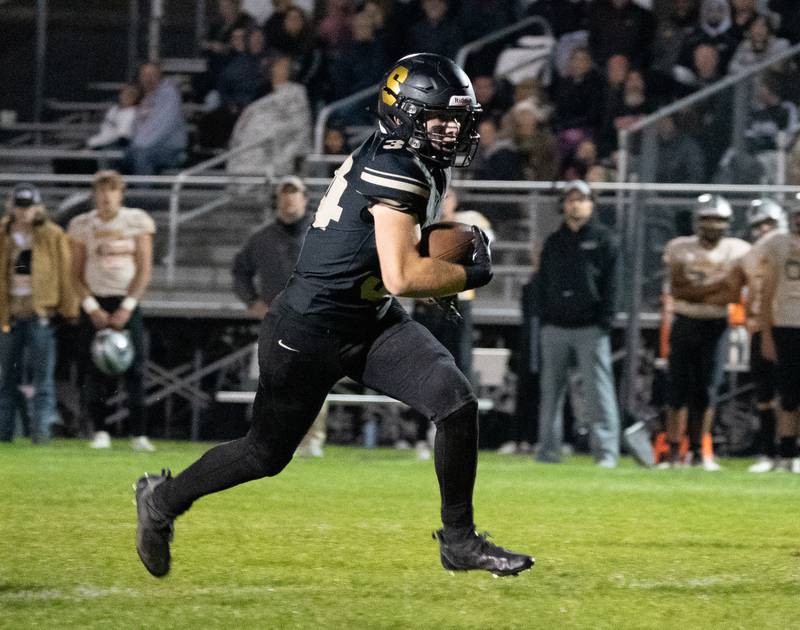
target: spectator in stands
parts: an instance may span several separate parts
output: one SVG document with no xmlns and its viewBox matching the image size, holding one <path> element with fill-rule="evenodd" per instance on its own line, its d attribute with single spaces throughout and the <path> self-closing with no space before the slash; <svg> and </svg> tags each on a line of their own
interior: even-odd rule
<svg viewBox="0 0 800 630">
<path fill-rule="evenodd" d="M 78 316 L 78 300 L 72 284 L 69 241 L 61 228 L 48 219 L 40 191 L 33 184 L 21 183 L 14 187 L 6 203 L 6 214 L 0 221 L 0 365 L 0 442 L 13 440 L 18 406 L 27 404 L 17 388 L 23 380 L 26 365 L 30 366 L 34 391 L 30 432 L 33 443 L 49 440 L 51 427 L 56 415 L 54 373 L 56 361 L 56 341 L 53 323 L 57 316 L 72 319 Z"/>
<path fill-rule="evenodd" d="M 788 40 L 774 36 L 771 24 L 767 16 L 760 15 L 752 19 L 746 33 L 746 37 L 739 45 L 729 65 L 728 74 L 737 74 L 754 65 L 786 50 L 790 47 Z"/>
<path fill-rule="evenodd" d="M 451 19 L 447 0 L 420 0 L 424 16 L 412 25 L 408 37 L 408 47 L 412 50 L 440 54 L 453 59 L 464 42 L 464 38 L 457 21 Z"/>
<path fill-rule="evenodd" d="M 495 170 L 492 160 L 495 153 L 501 148 L 501 144 L 498 140 L 498 125 L 493 118 L 484 118 L 479 124 L 478 129 L 480 136 L 478 149 L 469 167 L 469 173 L 473 179 L 517 179 L 513 175 L 519 174 L 522 178 L 524 159 L 520 156 L 518 162 L 520 167 L 509 177 L 503 177 Z"/>
<path fill-rule="evenodd" d="M 482 119 L 491 118 L 498 122 L 507 111 L 511 105 L 510 100 L 507 95 L 505 88 L 504 82 L 500 82 L 490 75 L 481 75 L 473 77 L 472 81 L 477 101 L 483 108 Z"/>
<path fill-rule="evenodd" d="M 763 251 L 766 263 L 762 289 L 761 346 L 764 359 L 775 362 L 778 369 L 776 383 L 780 401 L 777 426 L 779 463 L 776 468 L 800 474 L 800 459 L 798 455 L 798 433 L 800 429 L 800 296 L 800 203 L 800 195 L 789 210 L 789 232 L 777 235 L 764 244 Z"/>
<path fill-rule="evenodd" d="M 692 52 L 692 67 L 676 66 L 673 70 L 673 97 L 676 99 L 684 97 L 721 79 L 723 75 L 719 52 L 716 48 L 709 44 L 698 44 Z"/>
<path fill-rule="evenodd" d="M 355 3 L 351 0 L 325 0 L 325 13 L 317 28 L 318 35 L 324 44 L 331 49 L 340 49 L 350 40 L 351 32 L 351 21 L 352 17 L 355 12 Z"/>
<path fill-rule="evenodd" d="M 589 37 L 589 46 L 592 57 L 597 64 L 604 65 L 609 57 L 615 54 L 625 55 L 634 65 L 641 66 L 649 63 L 649 49 L 655 33 L 656 22 L 652 13 L 629 0 L 595 0 L 589 11 L 588 19 Z"/>
<path fill-rule="evenodd" d="M 751 114 L 750 122 L 745 132 L 747 149 L 752 155 L 775 150 L 778 133 L 782 131 L 789 132 L 798 130 L 798 110 L 795 104 L 782 98 L 781 92 L 780 73 L 767 73 L 756 83 L 756 93 L 757 107 Z"/>
<path fill-rule="evenodd" d="M 292 57 L 292 75 L 297 82 L 305 86 L 312 101 L 321 97 L 322 89 L 316 84 L 321 83 L 322 57 L 321 47 L 317 42 L 312 23 L 304 10 L 295 6 L 289 6 L 283 14 L 280 30 L 272 35 L 272 39 L 267 41 L 268 48 L 272 54 L 277 54 Z"/>
<path fill-rule="evenodd" d="M 542 86 L 539 81 L 533 78 L 529 78 L 521 81 L 513 86 L 513 102 L 514 104 L 524 101 L 530 102 L 536 109 L 542 122 L 548 122 L 552 118 L 553 108 L 550 102 L 546 91 Z"/>
<path fill-rule="evenodd" d="M 383 75 L 387 63 L 382 45 L 375 37 L 373 20 L 364 11 L 352 16 L 352 36 L 349 43 L 344 46 L 339 55 L 331 65 L 329 70 L 332 86 L 332 99 L 338 100 L 378 83 Z M 351 107 L 340 111 L 339 115 L 349 125 L 369 125 L 374 117 L 366 111 L 363 103 L 357 103 Z"/>
<path fill-rule="evenodd" d="M 263 139 L 261 146 L 231 157 L 226 166 L 229 173 L 265 173 L 269 168 L 273 176 L 281 176 L 296 172 L 298 164 L 309 151 L 311 122 L 310 110 L 305 88 L 291 80 L 291 60 L 288 56 L 273 59 L 270 69 L 272 92 L 248 106 L 237 121 L 232 134 L 230 146 L 235 149 Z"/>
<path fill-rule="evenodd" d="M 732 32 L 736 39 L 740 42 L 745 39 L 752 25 L 760 15 L 758 8 L 758 0 L 730 0 L 732 25 Z"/>
<path fill-rule="evenodd" d="M 678 57 L 686 39 L 692 31 L 698 20 L 698 0 L 677 0 L 669 3 L 670 7 L 669 14 L 659 19 L 651 48 L 651 59 L 650 70 L 660 76 L 671 76 L 673 66 L 678 62 Z"/>
<path fill-rule="evenodd" d="M 126 147 L 130 142 L 132 134 L 139 94 L 138 88 L 134 85 L 126 84 L 120 90 L 118 96 L 118 102 L 107 110 L 98 133 L 90 137 L 86 143 L 89 148 L 96 149 L 117 149 Z"/>
<path fill-rule="evenodd" d="M 294 5 L 293 0 L 272 0 L 272 12 L 262 25 L 266 43 L 269 48 L 278 48 L 280 45 L 285 35 L 285 19 L 289 11 Z"/>
<path fill-rule="evenodd" d="M 711 181 L 717 172 L 722 158 L 730 144 L 733 109 L 733 93 L 729 90 L 723 90 L 693 105 L 685 114 L 686 129 L 697 142 L 703 152 L 705 167 L 705 181 Z M 698 88 L 711 84 L 720 79 L 719 56 L 715 48 L 701 43 L 696 49 L 694 64 Z"/>
<path fill-rule="evenodd" d="M 274 298 L 285 287 L 293 269 L 312 217 L 307 214 L 306 188 L 301 178 L 291 175 L 282 178 L 277 185 L 275 208 L 275 220 L 253 233 L 235 256 L 232 267 L 233 289 L 237 296 L 247 307 L 248 315 L 260 321 L 265 317 Z M 325 406 L 297 449 L 299 455 L 322 456 L 326 433 L 327 408 Z"/>
<path fill-rule="evenodd" d="M 232 128 L 233 124 L 245 107 L 261 96 L 266 92 L 266 82 L 263 70 L 265 59 L 265 45 L 263 32 L 259 29 L 255 28 L 247 31 L 237 29 L 234 34 L 243 38 L 245 42 L 244 50 L 239 51 L 234 45 L 235 52 L 221 74 L 217 87 L 221 101 L 221 107 L 227 112 L 231 119 L 228 129 Z"/>
<path fill-rule="evenodd" d="M 627 73 L 623 87 L 621 99 L 610 104 L 610 108 L 606 113 L 606 123 L 600 135 L 599 143 L 599 155 L 607 156 L 617 149 L 618 132 L 631 126 L 641 118 L 652 111 L 652 107 L 648 99 L 643 73 L 639 70 L 632 70 Z"/>
<path fill-rule="evenodd" d="M 162 78 L 160 68 L 157 63 L 147 62 L 139 68 L 138 82 L 143 96 L 137 107 L 131 143 L 126 152 L 123 167 L 127 172 L 139 175 L 152 175 L 168 168 L 175 168 L 182 163 L 187 145 L 187 133 L 180 92 L 175 83 L 170 78 Z"/>
<path fill-rule="evenodd" d="M 666 432 L 670 450 L 669 460 L 659 465 L 665 469 L 681 465 L 680 455 L 681 445 L 688 426 L 691 463 L 708 471 L 719 471 L 719 465 L 703 452 L 703 436 L 711 433 L 717 392 L 723 365 L 724 334 L 728 327 L 727 304 L 739 301 L 739 287 L 729 284 L 729 275 L 751 246 L 740 239 L 723 236 L 730 226 L 732 211 L 730 204 L 721 196 L 705 194 L 699 197 L 694 210 L 695 235 L 674 238 L 666 244 L 663 258 L 669 280 L 668 292 L 673 299 L 674 316 L 669 337 L 669 407 Z"/>
<path fill-rule="evenodd" d="M 558 135 L 560 153 L 564 157 L 585 137 L 594 135 L 602 122 L 602 107 L 597 106 L 598 95 L 603 95 L 604 79 L 593 66 L 592 58 L 587 48 L 578 47 L 573 50 L 570 60 L 567 77 L 555 79 L 552 88 L 552 99 L 555 109 L 553 125 Z"/>
<path fill-rule="evenodd" d="M 212 18 L 205 36 L 200 43 L 200 48 L 207 61 L 207 71 L 193 81 L 194 94 L 199 98 L 204 98 L 208 92 L 216 86 L 221 72 L 230 59 L 232 51 L 230 45 L 232 33 L 238 29 L 248 30 L 256 26 L 255 20 L 247 13 L 241 10 L 241 0 L 217 0 L 217 15 Z"/>
<path fill-rule="evenodd" d="M 713 46 L 719 54 L 720 66 L 723 75 L 727 70 L 728 64 L 739 42 L 732 28 L 730 7 L 727 0 L 702 0 L 699 23 L 685 39 L 677 60 L 676 65 L 687 69 L 691 69 L 695 47 L 701 44 L 707 44 Z"/>
<path fill-rule="evenodd" d="M 514 150 L 524 157 L 524 179 L 543 181 L 553 180 L 558 172 L 558 149 L 555 137 L 549 129 L 541 124 L 540 113 L 530 102 L 525 101 L 515 104 L 504 119 L 503 126 L 503 136 L 510 140 Z"/>
<path fill-rule="evenodd" d="M 326 128 L 323 140 L 323 155 L 342 156 L 348 155 L 352 150 L 348 145 L 345 129 L 339 123 L 330 125 Z M 309 165 L 308 174 L 309 177 L 329 178 L 333 176 L 340 163 L 315 162 Z"/>
<path fill-rule="evenodd" d="M 586 138 L 579 143 L 571 154 L 563 161 L 561 169 L 560 179 L 565 180 L 586 179 L 590 169 L 594 166 L 599 163 L 597 146 L 592 139 Z"/>
<path fill-rule="evenodd" d="M 613 120 L 612 115 L 619 109 L 622 104 L 626 80 L 630 67 L 628 58 L 620 54 L 616 54 L 609 57 L 606 62 L 604 75 L 605 85 L 602 108 L 602 121 L 601 126 L 598 130 L 598 141 L 604 146 L 609 145 L 609 135 L 613 130 Z"/>
<path fill-rule="evenodd" d="M 402 11 L 393 0 L 365 0 L 363 10 L 372 20 L 376 38 L 381 44 L 388 59 L 398 59 L 406 53 L 405 39 L 406 35 L 403 29 L 393 28 L 395 24 L 402 23 Z"/>
<path fill-rule="evenodd" d="M 591 447 L 596 462 L 600 467 L 613 468 L 617 466 L 619 455 L 619 420 L 611 359 L 610 331 L 616 311 L 618 276 L 618 246 L 611 232 L 593 218 L 594 206 L 591 188 L 583 181 L 578 180 L 569 183 L 564 190 L 562 205 L 564 220 L 560 228 L 546 239 L 542 252 L 539 270 L 534 289 L 534 302 L 541 325 L 541 372 L 540 441 L 536 460 L 547 463 L 560 463 L 563 437 L 563 409 L 571 359 L 574 355 L 581 373 L 586 412 L 591 414 Z"/>
<path fill-rule="evenodd" d="M 706 172 L 703 151 L 696 141 L 689 135 L 680 131 L 673 116 L 668 116 L 658 121 L 657 125 L 658 143 L 657 163 L 655 177 L 657 182 L 672 183 L 700 182 L 705 180 Z"/>
<path fill-rule="evenodd" d="M 92 183 L 97 209 L 77 216 L 70 221 L 67 231 L 72 243 L 73 279 L 81 300 L 82 312 L 79 325 L 81 332 L 82 407 L 88 415 L 89 430 L 93 432 L 92 448 L 111 448 L 110 434 L 105 430 L 105 420 L 109 412 L 107 402 L 112 392 L 118 389 L 120 377 L 107 375 L 99 370 L 90 358 L 90 347 L 96 332 L 106 328 L 129 331 L 134 351 L 134 360 L 122 377 L 125 382 L 131 446 L 134 450 L 149 451 L 156 450 L 149 439 L 145 403 L 144 370 L 144 324 L 139 303 L 150 282 L 152 266 L 152 240 L 156 223 L 142 210 L 123 206 L 125 184 L 121 174 L 107 170 L 97 172 Z"/>
</svg>

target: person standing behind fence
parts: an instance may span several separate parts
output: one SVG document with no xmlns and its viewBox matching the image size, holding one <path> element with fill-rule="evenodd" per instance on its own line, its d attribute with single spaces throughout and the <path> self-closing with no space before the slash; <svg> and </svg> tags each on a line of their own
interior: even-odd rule
<svg viewBox="0 0 800 630">
<path fill-rule="evenodd" d="M 695 235 L 673 238 L 665 247 L 664 258 L 670 284 L 669 292 L 674 300 L 674 315 L 669 338 L 669 406 L 666 431 L 670 451 L 668 460 L 661 463 L 658 467 L 671 468 L 681 464 L 680 447 L 688 427 L 691 463 L 710 472 L 721 469 L 712 456 L 703 454 L 703 436 L 710 433 L 713 424 L 715 400 L 723 368 L 724 333 L 728 330 L 728 304 L 739 301 L 740 285 L 730 281 L 731 272 L 751 246 L 741 239 L 724 236 L 732 218 L 732 207 L 722 196 L 705 194 L 698 198 L 694 212 Z"/>
<path fill-rule="evenodd" d="M 614 468 L 618 465 L 620 424 L 611 359 L 610 332 L 616 309 L 618 278 L 618 245 L 610 231 L 593 219 L 594 203 L 590 186 L 580 179 L 567 184 L 563 192 L 562 209 L 565 218 L 562 226 L 545 240 L 534 290 L 536 310 L 541 322 L 541 370 L 540 443 L 535 459 L 547 463 L 560 463 L 563 434 L 563 410 L 571 359 L 576 359 L 582 378 L 585 409 L 591 413 L 591 447 L 596 463 L 604 468 Z"/>
<path fill-rule="evenodd" d="M 104 429 L 108 410 L 105 402 L 118 385 L 119 377 L 106 375 L 95 366 L 90 356 L 90 347 L 96 331 L 106 328 L 129 331 L 135 355 L 132 364 L 124 373 L 132 449 L 150 451 L 156 450 L 148 438 L 145 404 L 144 371 L 144 325 L 139 303 L 151 279 L 152 263 L 152 237 L 156 229 L 152 218 L 142 210 L 122 206 L 125 186 L 122 176 L 114 170 L 97 171 L 93 181 L 96 209 L 73 218 L 67 228 L 72 244 L 74 282 L 81 299 L 80 335 L 82 384 L 82 409 L 88 416 L 89 431 L 93 432 L 92 448 L 107 448 L 111 447 L 110 434 Z"/>
<path fill-rule="evenodd" d="M 269 306 L 275 297 L 285 286 L 292 273 L 311 219 L 307 214 L 307 201 L 306 188 L 302 180 L 295 176 L 285 176 L 278 182 L 276 193 L 276 219 L 252 234 L 235 256 L 232 267 L 233 287 L 237 296 L 247 307 L 248 313 L 261 321 L 269 311 Z M 321 411 L 297 449 L 297 454 L 321 457 L 326 436 L 327 404 Z"/>
<path fill-rule="evenodd" d="M 778 453 L 779 460 L 775 469 L 800 473 L 800 459 L 798 455 L 798 431 L 800 423 L 800 194 L 789 211 L 789 233 L 779 234 L 764 244 L 763 251 L 767 262 L 762 287 L 761 352 L 766 360 L 775 362 L 777 366 L 776 381 L 780 402 L 777 415 Z"/>
<path fill-rule="evenodd" d="M 34 443 L 48 440 L 56 411 L 54 376 L 56 357 L 56 342 L 52 321 L 56 314 L 68 319 L 78 317 L 78 299 L 72 285 L 69 241 L 61 228 L 47 218 L 40 192 L 33 184 L 21 183 L 14 188 L 6 205 L 7 213 L 0 223 L 0 369 L 0 441 L 12 441 L 14 433 L 16 412 L 20 397 L 18 389 L 25 363 L 24 356 L 27 351 L 32 374 L 34 391 L 31 436 Z"/>
</svg>

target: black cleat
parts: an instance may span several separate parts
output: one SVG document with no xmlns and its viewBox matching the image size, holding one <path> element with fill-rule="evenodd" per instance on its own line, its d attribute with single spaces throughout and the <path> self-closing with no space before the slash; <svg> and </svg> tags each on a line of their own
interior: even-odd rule
<svg viewBox="0 0 800 630">
<path fill-rule="evenodd" d="M 444 529 L 440 529 L 433 534 L 434 539 L 438 540 L 440 544 L 440 556 L 443 567 L 450 571 L 486 570 L 497 576 L 516 575 L 521 572 L 531 569 L 535 561 L 533 557 L 523 554 L 514 553 L 488 541 L 490 535 L 485 532 L 480 535 L 473 531 L 465 537 L 457 539 L 453 538 L 449 540 L 445 537 Z"/>
<path fill-rule="evenodd" d="M 146 474 L 139 479 L 135 487 L 137 512 L 137 528 L 136 543 L 138 555 L 149 572 L 156 577 L 163 577 L 170 571 L 170 543 L 173 538 L 173 519 L 154 506 L 153 495 L 155 488 L 171 478 L 171 472 L 163 469 L 161 475 L 150 475 Z"/>
</svg>

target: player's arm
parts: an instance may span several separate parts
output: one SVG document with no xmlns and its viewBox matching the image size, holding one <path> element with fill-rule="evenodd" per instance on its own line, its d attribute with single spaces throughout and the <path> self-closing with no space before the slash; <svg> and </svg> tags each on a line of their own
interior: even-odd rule
<svg viewBox="0 0 800 630">
<path fill-rule="evenodd" d="M 143 233 L 136 236 L 134 257 L 135 263 L 135 273 L 127 289 L 125 298 L 109 319 L 109 323 L 113 328 L 122 329 L 128 321 L 138 302 L 141 298 L 150 282 L 152 274 L 152 233 Z"/>
<path fill-rule="evenodd" d="M 671 262 L 669 266 L 671 295 L 676 299 L 683 300 L 689 302 L 707 302 L 706 299 L 709 295 L 728 289 L 727 278 L 722 280 L 707 284 L 699 284 L 688 277 L 681 262 Z"/>
<path fill-rule="evenodd" d="M 71 248 L 71 258 L 72 276 L 73 284 L 81 300 L 82 309 L 87 313 L 96 329 L 100 329 L 105 328 L 108 324 L 109 315 L 97 302 L 85 281 L 86 251 L 86 247 L 84 243 L 70 238 Z"/>
<path fill-rule="evenodd" d="M 466 271 L 464 266 L 433 258 L 420 256 L 418 249 L 419 238 L 417 233 L 415 217 L 411 214 L 397 210 L 382 204 L 374 204 L 370 209 L 374 220 L 376 241 L 383 283 L 387 290 L 394 295 L 408 297 L 438 297 L 456 294 L 466 287 Z"/>
<path fill-rule="evenodd" d="M 777 356 L 773 334 L 774 318 L 774 299 L 777 280 L 777 269 L 775 263 L 768 257 L 767 262 L 764 267 L 764 272 L 762 280 L 760 300 L 761 308 L 760 319 L 761 341 L 761 352 L 764 359 L 774 362 L 777 361 Z"/>
<path fill-rule="evenodd" d="M 736 265 L 725 278 L 714 284 L 718 287 L 706 296 L 703 302 L 708 304 L 723 305 L 740 302 L 742 295 L 742 290 L 746 283 L 746 277 L 740 266 Z"/>
</svg>

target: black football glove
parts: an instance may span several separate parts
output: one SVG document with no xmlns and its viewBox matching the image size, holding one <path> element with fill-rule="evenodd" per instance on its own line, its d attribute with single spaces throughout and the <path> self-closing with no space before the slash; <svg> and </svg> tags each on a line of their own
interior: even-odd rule
<svg viewBox="0 0 800 630">
<path fill-rule="evenodd" d="M 492 280 L 493 274 L 491 267 L 491 256 L 489 244 L 489 239 L 486 233 L 476 226 L 472 226 L 474 237 L 475 251 L 474 251 L 471 264 L 465 265 L 466 275 L 466 281 L 464 290 L 471 289 L 484 286 Z"/>
</svg>

